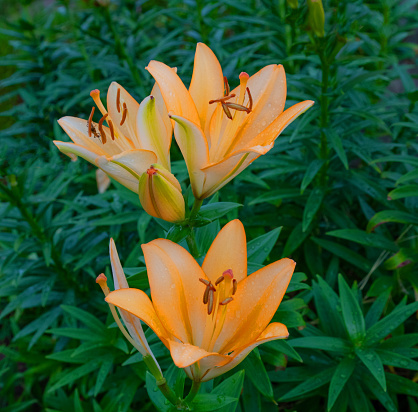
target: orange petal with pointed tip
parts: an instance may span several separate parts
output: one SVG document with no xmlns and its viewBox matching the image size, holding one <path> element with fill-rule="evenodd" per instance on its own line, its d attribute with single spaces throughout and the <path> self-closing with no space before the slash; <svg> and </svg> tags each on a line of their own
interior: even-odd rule
<svg viewBox="0 0 418 412">
<path fill-rule="evenodd" d="M 120 289 L 112 292 L 105 298 L 106 302 L 114 305 L 126 311 L 139 318 L 151 328 L 163 342 L 166 346 L 168 345 L 167 340 L 171 338 L 170 334 L 166 330 L 158 317 L 151 301 L 143 291 L 137 289 L 132 288 L 128 289 Z"/>
<path fill-rule="evenodd" d="M 203 263 L 202 268 L 208 278 L 213 284 L 221 275 L 225 271 L 231 268 L 235 279 L 239 282 L 247 277 L 247 258 L 246 237 L 243 225 L 237 218 L 227 224 L 223 228 L 218 234 L 212 244 L 207 254 Z"/>
<path fill-rule="evenodd" d="M 213 350 L 221 353 L 229 352 L 247 344 L 256 339 L 265 328 L 272 318 L 278 307 L 283 297 L 291 278 L 296 264 L 293 260 L 285 258 L 271 264 L 261 269 L 247 277 L 242 281 L 238 283 L 238 287 L 233 301 L 229 303 L 224 326 L 222 331 L 219 336 Z"/>
<path fill-rule="evenodd" d="M 199 345 L 203 337 L 206 313 L 203 301 L 204 285 L 200 283 L 199 278 L 205 278 L 203 271 L 194 259 L 184 248 L 166 239 L 158 239 L 142 246 L 147 267 L 152 299 L 156 312 L 168 331 L 182 341 Z"/>
<path fill-rule="evenodd" d="M 192 98 L 189 92 L 173 69 L 163 63 L 156 61 L 151 61 L 146 68 L 154 78 L 158 84 L 165 102 L 168 112 L 172 112 L 176 115 L 184 117 L 196 124 L 200 124 L 199 116 Z"/>
<path fill-rule="evenodd" d="M 235 351 L 231 354 L 232 360 L 228 363 L 223 366 L 210 370 L 206 376 L 201 381 L 207 381 L 227 372 L 236 366 L 245 359 L 245 358 L 253 349 L 261 344 L 274 340 L 286 338 L 288 335 L 288 331 L 285 325 L 278 323 L 270 323 L 267 327 L 258 337 L 256 341 Z"/>
<path fill-rule="evenodd" d="M 215 55 L 209 47 L 202 43 L 198 43 L 196 49 L 192 79 L 189 89 L 190 94 L 195 104 L 199 115 L 201 129 L 207 134 L 211 117 L 217 106 L 216 104 L 209 104 L 209 101 L 217 99 L 223 96 L 224 86 L 223 75 L 221 66 Z"/>
</svg>

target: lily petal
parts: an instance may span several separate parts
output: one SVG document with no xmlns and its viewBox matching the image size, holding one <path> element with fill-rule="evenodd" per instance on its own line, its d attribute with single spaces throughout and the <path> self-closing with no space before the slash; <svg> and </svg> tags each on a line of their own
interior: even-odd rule
<svg viewBox="0 0 418 412">
<path fill-rule="evenodd" d="M 236 366 L 245 359 L 245 358 L 253 349 L 261 344 L 274 340 L 279 339 L 285 339 L 288 335 L 288 331 L 285 325 L 278 323 L 270 323 L 267 327 L 254 342 L 235 351 L 230 355 L 234 358 L 231 361 L 223 366 L 211 369 L 207 375 L 201 381 L 207 381 L 227 372 Z"/>
<path fill-rule="evenodd" d="M 128 312 L 142 320 L 145 323 L 153 330 L 164 344 L 168 347 L 168 339 L 172 338 L 158 317 L 151 301 L 146 294 L 142 290 L 131 288 L 127 289 L 121 289 L 113 291 L 105 298 L 106 302 L 114 305 Z"/>
<path fill-rule="evenodd" d="M 111 181 L 107 175 L 100 169 L 96 169 L 96 179 L 98 190 L 98 191 L 100 194 L 105 192 L 108 188 L 111 182 Z"/>
<path fill-rule="evenodd" d="M 177 115 L 184 117 L 196 124 L 200 124 L 198 113 L 196 107 L 190 94 L 179 77 L 173 69 L 163 63 L 156 61 L 151 61 L 146 68 L 154 78 L 159 86 L 167 108 L 168 112 L 172 112 Z"/>
<path fill-rule="evenodd" d="M 222 275 L 224 271 L 231 269 L 235 279 L 239 282 L 247 277 L 247 258 L 246 237 L 243 225 L 237 218 L 223 227 L 214 240 L 207 254 L 203 263 L 202 268 L 209 280 L 214 284 L 218 278 Z"/>
<path fill-rule="evenodd" d="M 157 161 L 157 157 L 155 153 L 151 151 L 147 150 L 142 150 L 134 149 L 126 151 L 114 156 L 106 158 L 108 161 L 113 163 L 123 168 L 134 176 L 138 179 L 142 174 L 146 172 L 149 167 Z M 137 191 L 137 188 L 134 190 Z"/>
<path fill-rule="evenodd" d="M 186 343 L 179 342 L 174 340 L 169 340 L 169 349 L 174 362 L 177 366 L 181 368 L 185 368 L 193 364 L 198 361 L 205 360 L 205 364 L 204 367 L 200 366 L 202 370 L 208 369 L 225 364 L 231 360 L 230 356 L 223 355 L 213 352 L 209 352 L 199 347 Z"/>
<path fill-rule="evenodd" d="M 141 144 L 141 148 L 152 151 L 157 155 L 157 162 L 163 165 L 166 169 L 170 170 L 169 154 L 172 136 L 167 134 L 166 126 L 157 108 L 155 99 L 153 96 L 149 96 L 140 103 L 137 113 L 137 132 Z"/>
<path fill-rule="evenodd" d="M 119 308 L 120 314 L 132 338 L 149 353 L 154 357 L 148 343 L 143 330 L 140 319 L 123 309 Z M 110 258 L 115 290 L 124 289 L 129 288 L 118 254 L 114 240 L 111 237 L 109 245 Z"/>
<path fill-rule="evenodd" d="M 233 301 L 229 303 L 224 326 L 215 344 L 214 351 L 221 353 L 229 352 L 246 345 L 255 339 L 264 330 L 276 311 L 282 299 L 293 273 L 296 264 L 293 260 L 284 258 L 265 267 L 257 271 L 238 283 L 238 287 Z"/>
<path fill-rule="evenodd" d="M 137 113 L 139 108 L 139 104 L 122 86 L 115 82 L 112 82 L 109 87 L 107 95 L 107 106 L 109 115 L 118 134 L 130 139 L 134 146 L 133 148 L 142 149 L 141 143 L 137 134 Z M 121 126 L 120 124 L 123 118 L 123 106 L 125 102 L 127 111 L 126 118 Z M 120 94 L 119 103 L 119 112 L 118 109 L 117 100 L 118 90 Z"/>
<path fill-rule="evenodd" d="M 223 75 L 221 66 L 215 55 L 209 47 L 202 43 L 198 43 L 196 49 L 192 79 L 189 89 L 190 94 L 195 104 L 199 115 L 201 128 L 207 136 L 209 127 L 209 123 L 217 104 L 209 104 L 209 101 L 217 99 L 223 96 L 224 86 Z"/>
<path fill-rule="evenodd" d="M 200 198 L 203 188 L 206 176 L 204 172 L 200 170 L 209 163 L 209 157 L 208 148 L 206 139 L 200 127 L 196 124 L 183 117 L 172 115 L 170 116 L 175 122 L 174 131 L 176 140 L 186 162 L 193 191 L 195 197 Z"/>
<path fill-rule="evenodd" d="M 204 285 L 199 282 L 199 278 L 206 278 L 201 268 L 191 255 L 184 248 L 166 239 L 158 239 L 142 246 L 146 263 L 151 290 L 151 295 L 156 312 L 168 331 L 183 342 L 199 345 L 203 337 L 206 313 L 203 301 Z"/>
<path fill-rule="evenodd" d="M 60 151 L 68 156 L 73 160 L 75 160 L 80 157 L 95 165 L 95 160 L 100 156 L 104 154 L 98 152 L 90 150 L 85 147 L 78 144 L 70 143 L 69 142 L 53 141 L 53 142 L 57 147 Z"/>
</svg>

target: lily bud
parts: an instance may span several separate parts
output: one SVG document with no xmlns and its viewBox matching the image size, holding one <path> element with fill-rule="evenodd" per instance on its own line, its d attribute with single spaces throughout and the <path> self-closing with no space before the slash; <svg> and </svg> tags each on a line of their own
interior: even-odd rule
<svg viewBox="0 0 418 412">
<path fill-rule="evenodd" d="M 139 186 L 138 193 L 141 204 L 146 212 L 152 216 L 171 222 L 177 222 L 185 219 L 185 206 L 184 199 L 181 192 L 181 187 L 175 176 L 162 166 L 158 164 L 153 164 L 146 172 L 141 175 L 139 182 Z"/>
<path fill-rule="evenodd" d="M 325 19 L 324 9 L 323 7 L 322 0 L 308 0 L 308 24 L 311 29 L 317 37 L 321 37 L 321 38 L 325 36 L 325 29 L 324 31 Z"/>
</svg>

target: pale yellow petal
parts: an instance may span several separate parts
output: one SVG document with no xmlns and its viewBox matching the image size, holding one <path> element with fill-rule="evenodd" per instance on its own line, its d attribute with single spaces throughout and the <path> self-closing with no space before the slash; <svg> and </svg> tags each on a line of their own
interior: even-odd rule
<svg viewBox="0 0 418 412">
<path fill-rule="evenodd" d="M 108 188 L 111 182 L 111 181 L 107 175 L 100 169 L 96 169 L 96 180 L 99 194 L 100 193 L 104 193 Z"/>
<path fill-rule="evenodd" d="M 216 104 L 209 104 L 210 100 L 218 99 L 223 96 L 224 86 L 222 69 L 220 64 L 215 55 L 209 47 L 202 43 L 198 43 L 196 49 L 192 79 L 189 89 L 190 94 L 196 106 L 199 115 L 201 128 L 207 135 L 209 127 L 209 123 L 213 113 L 216 108 Z"/>
<path fill-rule="evenodd" d="M 132 142 L 133 146 L 130 148 L 143 149 L 137 133 L 137 113 L 139 108 L 139 104 L 122 86 L 115 82 L 112 82 L 108 89 L 107 98 L 107 106 L 110 119 L 111 119 L 120 139 L 127 137 Z M 126 117 L 122 125 L 119 124 L 123 121 L 124 103 L 126 106 L 127 112 Z M 118 90 L 120 91 L 119 110 L 118 109 L 117 100 Z"/>
<path fill-rule="evenodd" d="M 196 124 L 200 124 L 198 113 L 192 98 L 189 92 L 173 69 L 163 63 L 156 61 L 151 61 L 146 68 L 158 83 L 168 111 L 185 118 Z"/>
<path fill-rule="evenodd" d="M 127 289 L 120 289 L 112 292 L 105 298 L 106 302 L 114 305 L 128 312 L 137 317 L 149 326 L 153 330 L 166 346 L 168 345 L 167 339 L 171 339 L 172 338 L 157 315 L 153 305 L 151 301 L 143 291 L 136 289 L 131 288 Z"/>
<path fill-rule="evenodd" d="M 214 240 L 207 254 L 203 263 L 202 268 L 208 278 L 213 284 L 222 275 L 224 271 L 231 269 L 235 279 L 239 282 L 247 276 L 247 258 L 246 237 L 243 225 L 237 218 L 223 227 Z"/>
<path fill-rule="evenodd" d="M 204 331 L 205 307 L 203 303 L 203 294 L 206 287 L 198 280 L 205 277 L 203 271 L 191 255 L 182 247 L 166 239 L 158 239 L 142 246 L 146 263 L 151 290 L 151 294 L 154 306 L 159 317 L 169 332 L 185 343 L 199 344 Z"/>
<path fill-rule="evenodd" d="M 157 161 L 157 157 L 155 153 L 151 151 L 147 150 L 140 150 L 135 149 L 126 151 L 114 156 L 106 158 L 107 160 L 123 168 L 129 172 L 138 179 L 142 174 L 146 172 L 149 167 Z"/>
<path fill-rule="evenodd" d="M 166 135 L 170 137 L 170 142 L 171 144 L 171 139 L 173 132 L 173 127 L 172 122 L 168 116 L 168 111 L 159 87 L 157 83 L 155 82 L 154 86 L 151 92 L 151 97 L 152 95 L 155 99 L 157 109 L 164 123 L 166 130 Z"/>
<path fill-rule="evenodd" d="M 170 156 L 171 134 L 167 133 L 166 126 L 157 108 L 155 98 L 152 96 L 147 96 L 141 103 L 137 112 L 137 131 L 141 144 L 141 148 L 146 150 L 153 151 L 157 156 L 157 162 L 163 165 L 166 169 L 170 170 Z"/>
<path fill-rule="evenodd" d="M 95 151 L 90 150 L 85 147 L 78 144 L 71 143 L 58 141 L 52 141 L 57 147 L 60 151 L 68 156 L 74 161 L 77 157 L 81 157 L 96 166 L 95 161 L 98 157 L 102 155 L 102 154 Z"/>
<path fill-rule="evenodd" d="M 203 190 L 203 186 L 205 182 L 205 174 L 201 169 L 207 165 L 209 161 L 208 148 L 206 139 L 200 127 L 196 124 L 183 117 L 172 115 L 171 117 L 175 122 L 174 131 L 176 140 L 179 146 L 187 165 L 189 175 L 194 195 L 198 198 L 201 196 Z"/>
<path fill-rule="evenodd" d="M 229 352 L 246 345 L 256 339 L 265 328 L 272 318 L 278 307 L 283 297 L 289 283 L 295 267 L 295 262 L 290 259 L 285 258 L 275 262 L 259 270 L 238 283 L 238 287 L 233 301 L 228 304 L 226 318 L 224 326 L 215 344 L 214 351 L 221 353 Z"/>
<path fill-rule="evenodd" d="M 274 340 L 287 338 L 288 334 L 286 326 L 280 323 L 271 323 L 267 327 L 261 334 L 256 341 L 246 346 L 240 348 L 233 352 L 230 356 L 232 357 L 231 361 L 220 367 L 211 369 L 202 381 L 207 381 L 227 372 L 242 362 L 245 358 L 253 349 L 261 344 Z"/>
</svg>

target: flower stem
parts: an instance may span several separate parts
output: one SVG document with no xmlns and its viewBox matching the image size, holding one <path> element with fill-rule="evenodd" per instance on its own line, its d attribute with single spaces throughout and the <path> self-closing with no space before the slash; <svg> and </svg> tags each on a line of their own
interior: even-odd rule
<svg viewBox="0 0 418 412">
<path fill-rule="evenodd" d="M 193 221 L 196 217 L 203 203 L 203 199 L 195 199 L 195 201 L 193 205 L 193 207 L 190 214 L 189 221 Z"/>
<path fill-rule="evenodd" d="M 192 227 L 190 227 L 190 233 L 187 237 L 186 239 L 188 247 L 190 252 L 194 258 L 198 258 L 200 255 L 199 249 L 197 245 L 194 232 L 194 228 Z"/>
<path fill-rule="evenodd" d="M 190 403 L 195 398 L 199 391 L 201 384 L 201 382 L 199 381 L 195 381 L 193 380 L 191 389 L 186 398 L 184 399 L 186 403 Z"/>
</svg>

